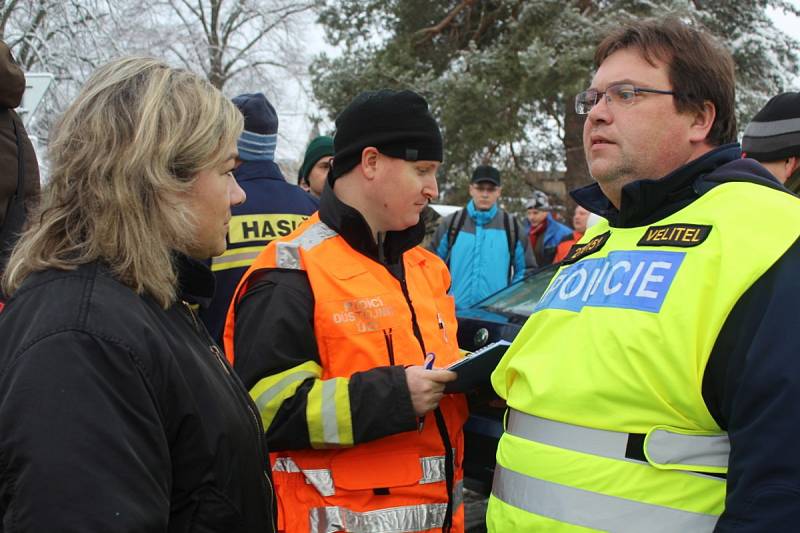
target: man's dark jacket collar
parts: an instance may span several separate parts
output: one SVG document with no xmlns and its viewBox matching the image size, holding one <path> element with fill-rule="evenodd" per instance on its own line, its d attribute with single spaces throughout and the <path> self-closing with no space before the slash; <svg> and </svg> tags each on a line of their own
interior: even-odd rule
<svg viewBox="0 0 800 533">
<path fill-rule="evenodd" d="M 631 182 L 623 187 L 621 193 L 621 208 L 617 210 L 596 183 L 574 190 L 570 194 L 579 205 L 607 219 L 612 227 L 635 227 L 654 223 L 682 209 L 715 186 L 725 182 L 746 181 L 778 189 L 785 190 L 772 174 L 753 159 L 741 159 L 741 150 L 738 143 L 731 143 L 719 147 L 680 167 L 664 177 L 656 180 L 644 179 Z"/>
<path fill-rule="evenodd" d="M 279 167 L 275 162 L 271 161 L 244 161 L 236 169 L 234 173 L 236 180 L 239 182 L 255 179 L 269 179 L 281 181 L 286 181 Z"/>
<path fill-rule="evenodd" d="M 378 262 L 389 265 L 398 263 L 403 253 L 422 242 L 424 235 L 425 227 L 421 217 L 416 225 L 401 231 L 388 231 L 383 238 L 383 260 L 379 257 L 378 246 L 372 235 L 372 231 L 361 213 L 338 199 L 326 181 L 320 200 L 319 214 L 321 221 L 330 227 L 345 239 L 352 248 Z"/>
</svg>

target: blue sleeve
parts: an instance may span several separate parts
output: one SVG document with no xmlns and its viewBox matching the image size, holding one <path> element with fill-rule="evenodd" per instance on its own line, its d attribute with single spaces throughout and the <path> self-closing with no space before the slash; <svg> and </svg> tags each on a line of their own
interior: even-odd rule
<svg viewBox="0 0 800 533">
<path fill-rule="evenodd" d="M 519 281 L 524 277 L 526 270 L 527 263 L 526 259 L 525 250 L 518 239 L 515 246 L 514 267 L 514 274 L 512 279 L 512 283 Z"/>
<path fill-rule="evenodd" d="M 557 238 L 559 244 L 562 242 L 573 238 L 573 230 L 566 226 L 567 225 L 560 224 L 559 230 L 558 239 Z"/>
<path fill-rule="evenodd" d="M 800 435 L 800 331 L 798 324 L 800 304 L 800 241 L 797 241 L 740 299 L 729 315 L 718 337 L 706 368 L 703 383 L 703 395 L 709 410 L 722 428 L 728 431 L 731 444 L 725 509 L 714 531 L 741 533 L 796 530 L 800 521 L 800 460 L 796 454 Z"/>
</svg>

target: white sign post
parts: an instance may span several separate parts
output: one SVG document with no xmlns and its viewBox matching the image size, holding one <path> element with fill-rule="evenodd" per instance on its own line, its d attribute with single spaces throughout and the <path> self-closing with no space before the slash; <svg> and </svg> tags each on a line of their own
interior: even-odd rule
<svg viewBox="0 0 800 533">
<path fill-rule="evenodd" d="M 22 117 L 24 125 L 28 128 L 32 117 L 54 79 L 54 75 L 47 73 L 26 73 L 26 88 L 23 97 L 21 106 L 16 111 Z"/>
</svg>

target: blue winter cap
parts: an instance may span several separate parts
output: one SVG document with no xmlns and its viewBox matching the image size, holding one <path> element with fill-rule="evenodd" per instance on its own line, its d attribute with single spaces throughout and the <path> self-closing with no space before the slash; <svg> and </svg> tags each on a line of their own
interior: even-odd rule
<svg viewBox="0 0 800 533">
<path fill-rule="evenodd" d="M 246 161 L 270 161 L 274 159 L 275 151 L 277 142 L 278 118 L 274 108 L 267 99 L 263 93 L 249 93 L 237 96 L 232 100 L 244 117 L 244 130 L 237 143 L 240 159 Z"/>
</svg>

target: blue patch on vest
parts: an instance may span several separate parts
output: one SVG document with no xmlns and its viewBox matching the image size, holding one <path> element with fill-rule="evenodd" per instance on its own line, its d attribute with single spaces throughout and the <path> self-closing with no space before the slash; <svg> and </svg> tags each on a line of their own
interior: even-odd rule
<svg viewBox="0 0 800 533">
<path fill-rule="evenodd" d="M 577 312 L 585 306 L 633 309 L 651 312 L 659 312 L 675 276 L 685 256 L 685 252 L 657 251 L 613 251 L 603 258 L 585 259 L 562 269 L 535 308 L 534 313 L 543 309 L 560 309 Z"/>
</svg>

